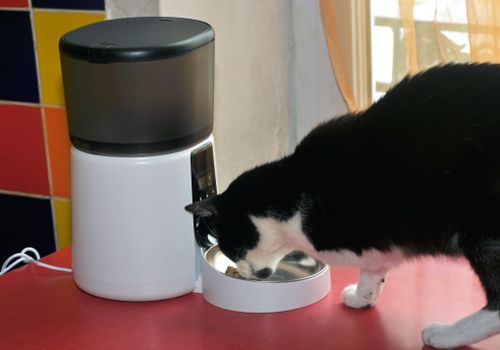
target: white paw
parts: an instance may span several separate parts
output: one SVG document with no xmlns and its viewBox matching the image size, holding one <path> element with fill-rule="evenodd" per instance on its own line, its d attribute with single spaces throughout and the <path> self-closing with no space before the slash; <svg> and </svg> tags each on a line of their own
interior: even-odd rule
<svg viewBox="0 0 500 350">
<path fill-rule="evenodd" d="M 422 341 L 427 345 L 434 347 L 434 348 L 447 349 L 453 348 L 462 345 L 458 339 L 458 335 L 453 330 L 453 326 L 433 323 L 424 328 L 422 332 Z"/>
<path fill-rule="evenodd" d="M 357 293 L 357 284 L 353 284 L 344 288 L 342 295 L 343 300 L 344 304 L 352 308 L 356 308 L 357 309 L 369 307 L 373 306 L 375 302 L 373 295 L 368 295 L 362 296 Z"/>
</svg>

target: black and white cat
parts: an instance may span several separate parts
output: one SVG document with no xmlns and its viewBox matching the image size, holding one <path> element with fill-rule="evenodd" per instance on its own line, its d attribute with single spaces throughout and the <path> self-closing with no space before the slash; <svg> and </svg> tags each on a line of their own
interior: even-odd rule
<svg viewBox="0 0 500 350">
<path fill-rule="evenodd" d="M 411 78 L 405 78 L 366 111 L 336 118 L 322 124 L 310 132 L 289 156 L 246 172 L 233 181 L 224 193 L 185 208 L 204 221 L 218 240 L 221 250 L 236 263 L 241 274 L 246 277 L 267 278 L 281 258 L 292 251 L 300 250 L 331 265 L 352 265 L 360 268 L 359 283 L 345 287 L 342 300 L 350 307 L 359 308 L 373 305 L 382 289 L 387 271 L 405 260 L 424 255 L 465 256 L 481 281 L 487 297 L 487 304 L 483 309 L 451 325 L 431 324 L 422 331 L 423 343 L 439 348 L 449 348 L 473 343 L 500 332 L 500 64 L 454 64 L 432 68 Z M 200 232 L 196 238 L 200 245 L 208 244 L 206 233 Z"/>
</svg>

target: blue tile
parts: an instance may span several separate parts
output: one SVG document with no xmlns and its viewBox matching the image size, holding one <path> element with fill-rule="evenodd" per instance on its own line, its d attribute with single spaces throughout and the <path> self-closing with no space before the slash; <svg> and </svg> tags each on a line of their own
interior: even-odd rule
<svg viewBox="0 0 500 350">
<path fill-rule="evenodd" d="M 10 195 L 0 194 L 0 265 L 12 254 L 19 252 L 24 248 L 29 246 L 37 249 L 41 256 L 43 256 L 55 251 L 55 244 L 50 199 L 41 199 Z"/>
<path fill-rule="evenodd" d="M 28 11 L 0 11 L 0 100 L 9 100 L 39 103 L 38 87 L 34 48 L 30 17 Z"/>
<path fill-rule="evenodd" d="M 32 6 L 36 8 L 43 8 L 66 9 L 70 9 L 93 10 L 105 10 L 104 0 L 32 0 Z"/>
</svg>

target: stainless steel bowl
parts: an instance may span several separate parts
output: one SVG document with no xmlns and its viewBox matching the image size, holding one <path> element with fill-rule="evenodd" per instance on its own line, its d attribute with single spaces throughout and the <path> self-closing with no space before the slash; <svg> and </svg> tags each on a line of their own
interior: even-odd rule
<svg viewBox="0 0 500 350">
<path fill-rule="evenodd" d="M 229 266 L 236 267 L 234 263 L 221 252 L 218 246 L 214 245 L 205 252 L 202 267 L 203 285 L 202 289 L 205 299 L 213 305 L 230 310 L 244 312 L 277 312 L 295 309 L 309 305 L 325 297 L 330 292 L 330 275 L 328 266 L 300 252 L 295 252 L 287 256 L 280 262 L 276 271 L 267 280 L 250 280 L 239 277 L 227 276 L 225 272 Z"/>
<path fill-rule="evenodd" d="M 297 251 L 285 256 L 280 262 L 275 272 L 267 279 L 257 281 L 262 283 L 271 282 L 288 282 L 297 281 L 305 278 L 309 278 L 320 272 L 325 268 L 325 264 L 318 261 L 313 258 L 308 256 L 301 252 Z M 224 255 L 217 245 L 215 245 L 205 252 L 205 260 L 214 268 L 220 272 L 225 274 L 228 267 L 236 268 L 236 264 Z M 226 275 L 229 277 L 235 278 L 243 280 L 249 280 L 245 278 Z"/>
</svg>

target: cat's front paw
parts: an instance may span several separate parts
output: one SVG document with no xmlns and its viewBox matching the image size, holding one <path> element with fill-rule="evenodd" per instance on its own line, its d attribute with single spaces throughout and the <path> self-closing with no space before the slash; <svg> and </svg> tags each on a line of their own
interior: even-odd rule
<svg viewBox="0 0 500 350">
<path fill-rule="evenodd" d="M 357 288 L 357 284 L 353 284 L 344 288 L 342 295 L 343 303 L 349 307 L 358 309 L 365 308 L 373 306 L 374 302 L 372 295 L 359 295 Z"/>
<path fill-rule="evenodd" d="M 424 344 L 431 346 L 435 348 L 444 349 L 448 349 L 457 347 L 465 344 L 461 344 L 458 340 L 457 334 L 453 330 L 452 326 L 448 325 L 433 323 L 424 328 L 422 332 L 422 340 Z"/>
</svg>

